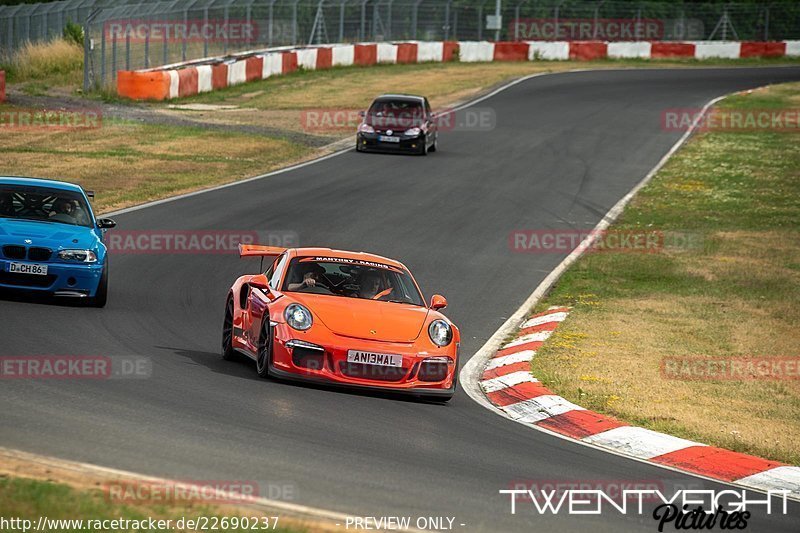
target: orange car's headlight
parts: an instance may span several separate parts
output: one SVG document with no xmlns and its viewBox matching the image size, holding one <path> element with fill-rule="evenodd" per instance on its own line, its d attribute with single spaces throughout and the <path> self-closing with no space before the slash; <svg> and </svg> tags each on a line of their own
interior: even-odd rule
<svg viewBox="0 0 800 533">
<path fill-rule="evenodd" d="M 430 339 L 436 346 L 443 347 L 449 345 L 453 337 L 453 333 L 450 324 L 443 320 L 437 319 L 432 322 L 429 326 L 428 331 Z"/>
<path fill-rule="evenodd" d="M 304 331 L 309 329 L 313 323 L 313 318 L 311 312 L 305 307 L 299 304 L 294 303 L 287 306 L 284 315 L 286 320 L 290 327 L 297 330 Z"/>
</svg>

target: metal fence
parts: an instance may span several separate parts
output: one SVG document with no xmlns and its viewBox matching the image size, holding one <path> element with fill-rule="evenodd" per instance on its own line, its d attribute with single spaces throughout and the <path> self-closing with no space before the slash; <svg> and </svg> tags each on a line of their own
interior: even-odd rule
<svg viewBox="0 0 800 533">
<path fill-rule="evenodd" d="M 403 40 L 542 40 L 585 39 L 624 40 L 767 40 L 800 39 L 800 2 L 738 3 L 692 3 L 603 0 L 501 0 L 501 20 L 494 19 L 496 0 L 68 0 L 57 2 L 0 7 L 0 54 L 7 54 L 23 43 L 58 36 L 68 21 L 83 23 L 87 40 L 87 79 L 94 85 L 113 84 L 117 70 L 145 68 L 262 47 L 364 41 Z M 642 34 L 635 29 L 644 27 L 648 30 Z"/>
</svg>

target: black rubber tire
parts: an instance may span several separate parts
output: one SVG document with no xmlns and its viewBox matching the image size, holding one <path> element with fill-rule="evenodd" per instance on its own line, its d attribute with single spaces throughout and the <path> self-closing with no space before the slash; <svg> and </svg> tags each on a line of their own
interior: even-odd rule
<svg viewBox="0 0 800 533">
<path fill-rule="evenodd" d="M 226 304 L 225 315 L 223 322 L 222 339 L 222 348 L 221 355 L 224 360 L 232 360 L 236 358 L 237 353 L 233 348 L 232 344 L 233 334 L 233 320 L 234 304 L 233 297 L 231 294 L 227 300 Z"/>
<path fill-rule="evenodd" d="M 259 376 L 263 378 L 269 378 L 269 367 L 271 363 L 273 343 L 273 335 L 267 318 L 263 323 L 260 338 L 259 338 L 256 362 L 256 369 Z"/>
<path fill-rule="evenodd" d="M 429 149 L 429 152 L 433 153 L 437 151 L 438 147 L 438 134 L 434 137 L 434 141 L 433 143 Z"/>
<path fill-rule="evenodd" d="M 419 155 L 422 156 L 426 156 L 428 153 L 427 143 L 427 139 L 422 137 L 422 141 L 420 150 Z"/>
<path fill-rule="evenodd" d="M 94 297 L 88 299 L 87 303 L 89 307 L 102 308 L 106 306 L 108 295 L 108 261 L 106 258 L 103 269 L 96 293 Z"/>
</svg>

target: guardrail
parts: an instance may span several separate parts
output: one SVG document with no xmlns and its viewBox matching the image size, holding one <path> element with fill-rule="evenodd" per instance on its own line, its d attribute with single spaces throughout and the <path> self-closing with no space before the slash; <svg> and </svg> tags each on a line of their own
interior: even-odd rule
<svg viewBox="0 0 800 533">
<path fill-rule="evenodd" d="M 800 56 L 800 40 L 777 42 L 674 42 L 530 41 L 523 42 L 451 41 L 341 44 L 328 46 L 294 48 L 288 47 L 255 50 L 227 56 L 177 63 L 164 68 L 124 71 L 119 72 L 117 78 L 117 91 L 120 96 L 140 100 L 164 100 L 190 96 L 252 81 L 290 73 L 300 69 L 313 70 L 330 68 L 336 66 L 458 61 L 465 62 L 562 60 L 592 60 L 606 58 L 666 59 L 671 58 L 693 58 L 698 59 Z"/>
</svg>

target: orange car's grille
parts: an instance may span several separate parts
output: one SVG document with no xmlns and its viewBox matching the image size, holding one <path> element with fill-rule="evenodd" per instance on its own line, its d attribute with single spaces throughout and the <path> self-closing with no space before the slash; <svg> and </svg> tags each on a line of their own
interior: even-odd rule
<svg viewBox="0 0 800 533">
<path fill-rule="evenodd" d="M 392 367 L 355 363 L 339 362 L 339 369 L 342 374 L 348 377 L 371 380 L 392 382 L 401 381 L 408 373 L 408 368 Z"/>
<path fill-rule="evenodd" d="M 443 381 L 447 376 L 448 372 L 448 365 L 446 364 L 429 362 L 423 362 L 418 373 L 418 378 L 420 381 L 433 382 Z"/>
</svg>

